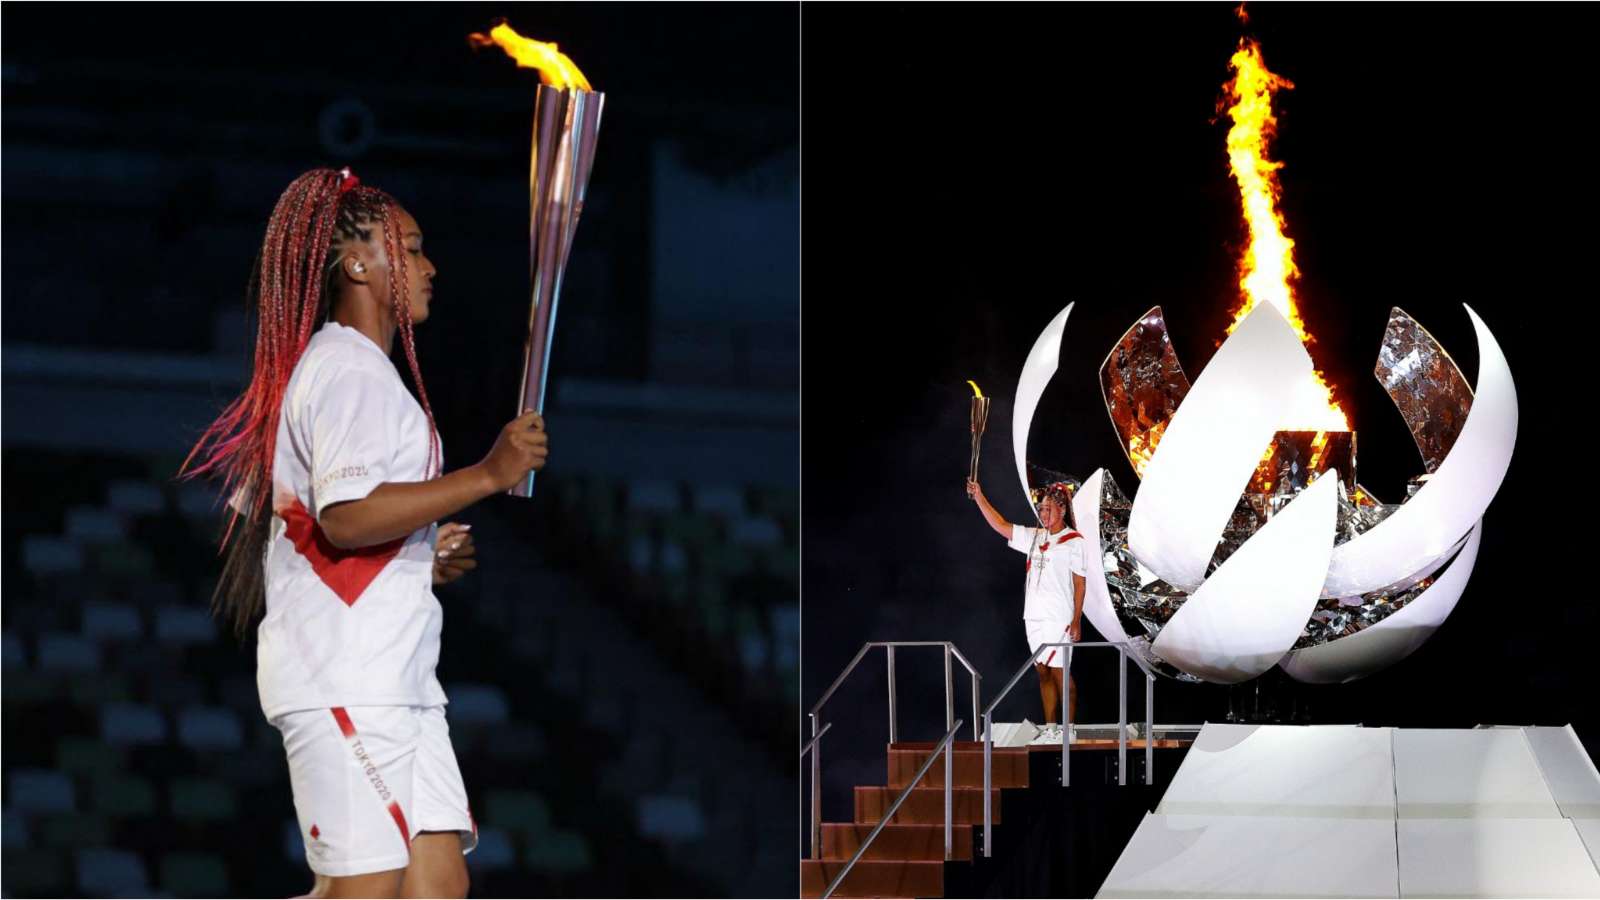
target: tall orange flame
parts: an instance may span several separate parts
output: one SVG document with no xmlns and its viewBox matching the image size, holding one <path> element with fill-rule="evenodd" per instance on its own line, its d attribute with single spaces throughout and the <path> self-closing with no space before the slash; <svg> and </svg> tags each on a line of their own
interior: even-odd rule
<svg viewBox="0 0 1600 900">
<path fill-rule="evenodd" d="M 1267 145 L 1276 132 L 1277 120 L 1272 110 L 1272 98 L 1277 89 L 1293 88 L 1293 83 L 1267 69 L 1258 43 L 1245 38 L 1229 62 L 1235 77 L 1225 84 L 1229 115 L 1233 123 L 1226 138 L 1230 170 L 1240 190 L 1243 212 L 1249 230 L 1249 242 L 1240 259 L 1240 284 L 1243 301 L 1228 329 L 1230 334 L 1258 302 L 1272 303 L 1289 322 L 1306 345 L 1313 340 L 1299 314 L 1291 281 L 1300 277 L 1293 256 L 1294 241 L 1285 234 L 1285 223 L 1276 206 L 1282 191 L 1276 174 L 1283 164 L 1267 157 Z M 1301 388 L 1284 429 L 1349 431 L 1348 421 L 1319 370 Z"/>
<path fill-rule="evenodd" d="M 468 40 L 474 47 L 499 46 L 514 59 L 519 66 L 539 70 L 543 84 L 560 89 L 575 88 L 586 91 L 592 90 L 589 82 L 571 59 L 559 51 L 555 43 L 542 42 L 522 36 L 503 21 L 494 26 L 488 34 L 475 33 L 468 35 Z"/>
</svg>

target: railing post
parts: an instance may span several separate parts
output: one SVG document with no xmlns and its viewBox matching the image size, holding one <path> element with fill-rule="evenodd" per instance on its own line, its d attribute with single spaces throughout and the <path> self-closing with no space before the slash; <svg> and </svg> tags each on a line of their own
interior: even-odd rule
<svg viewBox="0 0 1600 900">
<path fill-rule="evenodd" d="M 1153 729 L 1153 692 L 1154 680 L 1152 676 L 1146 675 L 1145 697 L 1146 719 L 1146 732 L 1145 736 L 1146 746 L 1146 786 L 1153 785 L 1153 744 L 1154 740 Z"/>
<path fill-rule="evenodd" d="M 820 740 L 813 744 L 811 752 L 810 826 L 812 855 L 812 859 L 821 859 L 820 837 L 821 833 L 820 806 Z M 811 717 L 812 738 L 816 740 L 818 733 L 818 715 L 812 712 Z"/>
<path fill-rule="evenodd" d="M 895 647 L 891 644 L 886 647 L 887 667 L 888 705 L 889 729 L 889 743 L 897 743 L 896 685 L 895 678 Z"/>
<path fill-rule="evenodd" d="M 1072 647 L 1070 643 L 1064 648 L 1064 660 L 1062 686 L 1062 711 L 1063 733 L 1061 786 L 1066 787 L 1070 785 L 1069 758 L 1072 733 L 1072 720 L 1070 703 L 1071 689 L 1071 681 Z"/>
<path fill-rule="evenodd" d="M 984 714 L 983 731 L 983 744 L 984 758 L 983 787 L 984 791 L 983 802 L 984 817 L 983 822 L 983 856 L 988 859 L 992 854 L 992 798 L 991 794 L 992 774 L 992 711 Z"/>
<path fill-rule="evenodd" d="M 978 741 L 979 737 L 978 715 L 979 699 L 979 678 L 976 672 L 970 672 L 971 696 L 973 731 L 973 739 Z"/>
<path fill-rule="evenodd" d="M 1119 673 L 1119 713 L 1118 728 L 1119 738 L 1118 761 L 1118 783 L 1120 787 L 1127 784 L 1127 668 L 1128 663 L 1125 644 L 1118 644 L 1120 658 Z"/>
<path fill-rule="evenodd" d="M 953 709 L 953 684 L 952 651 L 950 642 L 944 642 L 944 669 L 945 681 L 946 731 L 952 728 L 955 720 Z"/>
</svg>

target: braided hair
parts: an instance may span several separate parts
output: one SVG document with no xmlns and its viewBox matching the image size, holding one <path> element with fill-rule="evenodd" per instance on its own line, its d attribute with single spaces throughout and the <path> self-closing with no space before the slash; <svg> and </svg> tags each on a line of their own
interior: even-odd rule
<svg viewBox="0 0 1600 900">
<path fill-rule="evenodd" d="M 388 280 L 389 299 L 430 432 L 429 478 L 437 475 L 441 461 L 434 419 L 418 364 L 407 287 L 406 253 L 400 247 L 397 218 L 399 204 L 387 193 L 361 184 L 348 170 L 316 169 L 297 177 L 277 200 L 251 273 L 246 300 L 258 323 L 250 384 L 204 432 L 179 469 L 178 479 L 220 478 L 223 495 L 232 498 L 218 552 L 227 555 L 211 603 L 214 613 L 229 621 L 236 635 L 242 637 L 265 606 L 264 556 L 273 513 L 271 480 L 281 406 L 290 376 L 319 324 L 328 319 L 340 286 L 340 264 L 353 242 L 366 242 L 379 227 L 391 269 Z"/>
</svg>

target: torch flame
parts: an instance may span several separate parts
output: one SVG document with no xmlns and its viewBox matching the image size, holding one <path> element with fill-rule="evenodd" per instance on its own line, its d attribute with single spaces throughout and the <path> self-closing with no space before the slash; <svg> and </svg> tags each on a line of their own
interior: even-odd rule
<svg viewBox="0 0 1600 900">
<path fill-rule="evenodd" d="M 538 69 L 543 83 L 558 89 L 574 88 L 591 92 L 592 86 L 571 59 L 559 51 L 556 43 L 545 43 L 522 36 L 503 21 L 493 27 L 488 35 L 477 33 L 470 34 L 467 41 L 476 47 L 498 45 L 522 67 Z"/>
<path fill-rule="evenodd" d="M 1227 331 L 1231 333 L 1260 302 L 1272 303 L 1292 326 L 1304 344 L 1313 340 L 1300 317 L 1290 282 L 1300 276 L 1293 257 L 1294 241 L 1285 234 L 1284 220 L 1276 207 L 1281 191 L 1276 173 L 1283 164 L 1267 158 L 1266 147 L 1275 133 L 1277 121 L 1271 106 L 1273 94 L 1281 88 L 1293 88 L 1293 83 L 1267 69 L 1258 43 L 1245 38 L 1229 62 L 1236 76 L 1223 87 L 1231 104 L 1226 111 L 1234 123 L 1226 136 L 1230 170 L 1238 185 L 1250 239 L 1240 261 L 1242 303 Z M 1311 379 L 1300 388 L 1285 429 L 1349 431 L 1348 421 L 1319 370 L 1313 372 Z"/>
<path fill-rule="evenodd" d="M 969 379 L 967 382 L 972 388 L 974 393 L 974 397 L 981 400 L 983 397 L 981 391 L 974 381 Z"/>
</svg>

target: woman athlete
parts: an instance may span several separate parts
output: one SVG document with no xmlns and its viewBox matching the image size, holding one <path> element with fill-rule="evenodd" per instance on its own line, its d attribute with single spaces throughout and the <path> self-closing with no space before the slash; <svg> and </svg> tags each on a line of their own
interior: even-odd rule
<svg viewBox="0 0 1600 900">
<path fill-rule="evenodd" d="M 347 170 L 318 169 L 294 179 L 275 205 L 251 280 L 250 295 L 258 316 L 253 373 L 248 387 L 204 433 L 179 473 L 220 477 L 231 508 L 222 542 L 226 557 L 212 606 L 242 636 L 257 625 L 258 685 L 264 714 L 283 734 L 297 816 L 318 897 L 464 897 L 469 883 L 463 855 L 476 845 L 476 831 L 444 719 L 445 696 L 435 675 L 443 614 L 431 588 L 455 580 L 477 565 L 468 524 L 435 523 L 517 483 L 545 464 L 549 445 L 541 417 L 529 411 L 504 426 L 484 460 L 443 475 L 443 453 L 416 358 L 412 326 L 428 319 L 436 270 L 423 251 L 421 229 L 391 195 L 362 184 Z M 418 393 L 413 397 L 390 358 L 397 332 Z"/>
</svg>

